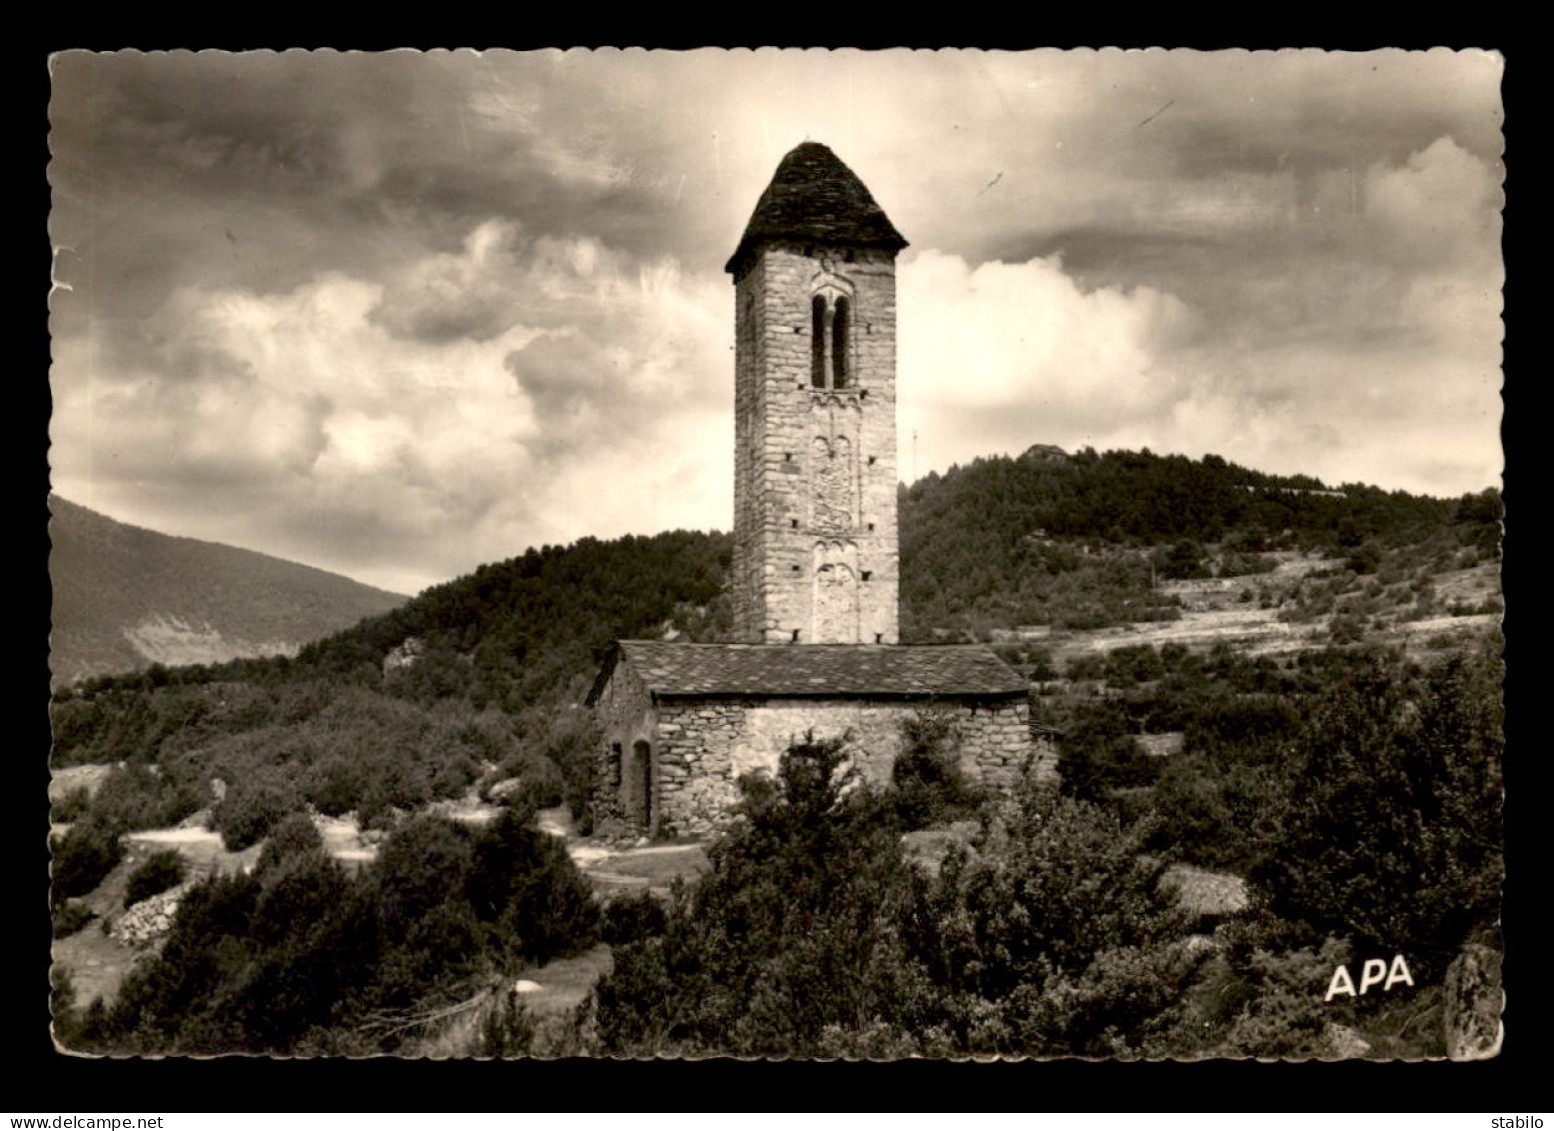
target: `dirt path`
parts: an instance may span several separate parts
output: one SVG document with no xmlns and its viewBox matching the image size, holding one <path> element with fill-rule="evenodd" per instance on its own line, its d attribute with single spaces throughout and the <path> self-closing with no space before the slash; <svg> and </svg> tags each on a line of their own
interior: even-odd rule
<svg viewBox="0 0 1554 1131">
<path fill-rule="evenodd" d="M 710 870 L 710 862 L 702 844 L 652 845 L 634 848 L 615 849 L 589 842 L 573 842 L 568 845 L 569 855 L 601 895 L 630 894 L 639 891 L 651 891 L 661 897 L 667 897 L 673 880 L 678 877 L 693 881 Z"/>
</svg>

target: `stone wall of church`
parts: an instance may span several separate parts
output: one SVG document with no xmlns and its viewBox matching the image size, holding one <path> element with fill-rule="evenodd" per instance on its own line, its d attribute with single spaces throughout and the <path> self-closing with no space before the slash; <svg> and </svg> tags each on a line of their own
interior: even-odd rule
<svg viewBox="0 0 1554 1131">
<path fill-rule="evenodd" d="M 734 614 L 736 639 L 776 642 L 898 642 L 897 502 L 894 255 L 886 251 L 772 244 L 754 254 L 736 282 L 736 395 Z M 815 332 L 811 304 L 816 293 L 846 297 L 850 311 L 846 348 L 848 381 L 844 388 L 817 388 L 811 379 Z"/>
<path fill-rule="evenodd" d="M 657 810 L 656 768 L 652 764 L 653 750 L 658 740 L 656 711 L 644 686 L 624 664 L 615 666 L 594 707 L 602 732 L 597 756 L 592 803 L 593 832 L 604 834 L 643 830 L 653 824 Z M 650 762 L 639 775 L 632 775 L 633 757 L 641 744 L 646 744 Z"/>
<path fill-rule="evenodd" d="M 660 831 L 707 834 L 727 823 L 738 800 L 738 778 L 750 771 L 776 772 L 782 752 L 812 729 L 818 739 L 850 733 L 853 763 L 867 782 L 885 784 L 902 744 L 902 724 L 924 706 L 896 700 L 688 699 L 660 703 L 654 717 L 658 799 L 655 809 Z M 1022 699 L 975 703 L 941 703 L 934 708 L 952 716 L 962 771 L 970 781 L 992 787 L 1008 787 L 1029 760 L 1043 776 L 1053 773 L 1052 759 L 1042 757 L 1029 738 L 1027 701 Z"/>
</svg>

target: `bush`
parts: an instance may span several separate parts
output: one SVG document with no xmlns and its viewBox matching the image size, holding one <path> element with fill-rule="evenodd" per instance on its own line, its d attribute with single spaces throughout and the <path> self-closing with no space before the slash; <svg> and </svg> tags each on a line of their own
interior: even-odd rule
<svg viewBox="0 0 1554 1131">
<path fill-rule="evenodd" d="M 428 915 L 438 905 L 461 896 L 473 858 L 472 839 L 466 827 L 445 818 L 422 816 L 403 823 L 385 841 L 371 870 L 378 887 L 378 913 L 387 938 L 402 938 L 416 922 Z"/>
<path fill-rule="evenodd" d="M 465 883 L 465 893 L 478 920 L 494 925 L 507 946 L 538 963 L 586 948 L 597 939 L 598 911 L 588 884 L 572 862 L 560 838 L 535 830 L 509 809 L 478 834 Z"/>
<path fill-rule="evenodd" d="M 54 885 L 59 894 L 68 897 L 85 895 L 97 887 L 119 862 L 123 854 L 119 828 L 99 816 L 91 815 L 72 826 L 68 833 L 52 841 L 52 875 Z"/>
<path fill-rule="evenodd" d="M 1209 576 L 1201 546 L 1191 540 L 1183 539 L 1168 547 L 1157 550 L 1152 557 L 1160 577 L 1167 579 L 1201 579 Z"/>
<path fill-rule="evenodd" d="M 1263 859 L 1275 828 L 1289 782 L 1273 768 L 1244 762 L 1223 762 L 1195 749 L 1169 759 L 1153 792 L 1153 808 L 1159 819 L 1149 846 L 1201 867 L 1245 873 Z"/>
<path fill-rule="evenodd" d="M 364 767 L 350 759 L 339 755 L 331 755 L 317 761 L 308 770 L 303 782 L 304 796 L 319 812 L 329 816 L 341 816 L 358 807 L 366 789 L 367 776 Z"/>
<path fill-rule="evenodd" d="M 1110 681 L 1115 685 L 1120 685 L 1121 681 L 1147 682 L 1162 679 L 1167 669 L 1162 659 L 1151 645 L 1134 645 L 1114 649 L 1106 658 L 1106 670 Z"/>
<path fill-rule="evenodd" d="M 1099 804 L 1107 802 L 1115 790 L 1154 784 L 1160 768 L 1158 762 L 1142 751 L 1133 736 L 1133 725 L 1124 707 L 1113 699 L 1097 703 L 1082 705 L 1058 742 L 1059 756 L 1058 769 L 1063 791 L 1077 798 Z"/>
<path fill-rule="evenodd" d="M 311 816 L 304 812 L 297 812 L 287 816 L 276 825 L 270 833 L 262 850 L 254 873 L 262 878 L 284 867 L 294 859 L 321 852 L 324 846 L 322 838 Z"/>
<path fill-rule="evenodd" d="M 125 831 L 171 827 L 200 808 L 200 800 L 194 790 L 142 763 L 131 763 L 113 770 L 106 776 L 92 801 L 92 808 Z"/>
<path fill-rule="evenodd" d="M 1050 650 L 1032 650 L 1027 657 L 1027 676 L 1032 682 L 1039 683 L 1051 682 L 1060 678 L 1060 674 L 1054 664 Z"/>
<path fill-rule="evenodd" d="M 274 946 L 291 935 L 306 936 L 313 926 L 324 921 L 343 900 L 349 881 L 338 863 L 320 853 L 296 858 L 290 865 L 268 877 L 256 902 L 249 926 L 249 937 L 263 946 Z"/>
<path fill-rule="evenodd" d="M 542 732 L 538 736 L 537 750 L 552 765 L 558 768 L 562 779 L 562 798 L 575 819 L 588 812 L 592 801 L 597 752 L 601 738 L 598 721 L 593 711 L 584 709 L 551 711 Z M 561 803 L 557 801 L 542 807 Z"/>
<path fill-rule="evenodd" d="M 1382 657 L 1367 657 L 1333 689 L 1302 735 L 1283 828 L 1253 879 L 1275 913 L 1349 939 L 1365 952 L 1407 953 L 1415 976 L 1440 976 L 1464 939 L 1497 918 L 1502 878 L 1500 661 L 1488 651 L 1468 658 L 1454 657 L 1438 664 L 1421 679 Z"/>
<path fill-rule="evenodd" d="M 1340 613 L 1331 619 L 1329 627 L 1330 640 L 1335 645 L 1341 645 L 1358 643 L 1364 638 L 1365 622 L 1362 618 L 1349 613 Z"/>
<path fill-rule="evenodd" d="M 1215 1051 L 1218 1056 L 1304 1058 L 1332 1056 L 1335 1051 L 1328 1036 L 1330 1023 L 1353 1024 L 1353 1006 L 1342 997 L 1331 1003 L 1323 1001 L 1322 991 L 1337 966 L 1353 960 L 1348 946 L 1330 937 L 1319 950 L 1309 948 L 1290 952 L 1254 951 L 1238 970 L 1239 976 L 1222 991 L 1225 997 L 1243 1002 Z"/>
<path fill-rule="evenodd" d="M 91 797 L 89 791 L 84 787 L 78 787 L 51 805 L 50 816 L 51 823 L 62 824 L 72 823 L 84 816 L 90 807 Z"/>
<path fill-rule="evenodd" d="M 560 770 L 547 758 L 525 758 L 515 784 L 504 784 L 496 802 L 512 810 L 526 823 L 544 809 L 554 808 L 565 803 L 565 782 Z"/>
<path fill-rule="evenodd" d="M 978 796 L 965 780 L 959 766 L 959 734 L 953 715 L 927 707 L 902 721 L 902 747 L 892 768 L 892 782 L 896 814 L 905 829 L 917 829 L 959 818 L 975 807 Z"/>
<path fill-rule="evenodd" d="M 1271 572 L 1277 568 L 1278 560 L 1269 555 L 1257 553 L 1233 552 L 1222 555 L 1219 565 L 1219 575 L 1225 577 L 1256 575 Z"/>
<path fill-rule="evenodd" d="M 1186 920 L 1158 890 L 1165 864 L 1142 856 L 1145 830 L 1125 831 L 1115 817 L 1095 805 L 1063 796 L 1033 779 L 1025 779 L 1015 794 L 992 811 L 971 852 L 951 850 L 929 899 L 921 943 L 936 979 L 995 1001 L 1023 983 L 1042 982 L 1049 973 L 1080 975 L 1101 951 L 1168 940 L 1182 930 Z"/>
<path fill-rule="evenodd" d="M 616 947 L 664 934 L 668 923 L 668 915 L 663 903 L 651 893 L 645 891 L 632 896 L 618 897 L 605 904 L 601 921 L 601 936 L 604 942 Z"/>
<path fill-rule="evenodd" d="M 1064 676 L 1071 681 L 1105 679 L 1107 668 L 1106 656 L 1099 654 L 1091 653 L 1072 658 L 1066 665 Z"/>
<path fill-rule="evenodd" d="M 766 774 L 745 775 L 738 821 L 711 851 L 712 871 L 692 890 L 676 885 L 664 933 L 618 947 L 613 971 L 596 986 L 598 1032 L 605 1050 L 644 1054 L 664 1051 L 807 1056 L 835 1047 L 854 1047 L 843 1035 L 869 1032 L 872 1045 L 920 1051 L 910 1029 L 922 1005 L 923 980 L 906 959 L 900 928 L 911 901 L 912 881 L 894 825 L 848 772 L 842 740 L 819 741 L 810 736 L 785 751 L 775 780 Z"/>
<path fill-rule="evenodd" d="M 163 850 L 153 854 L 132 872 L 128 878 L 123 906 L 128 907 L 145 899 L 176 886 L 182 881 L 185 869 L 183 858 L 176 850 Z"/>
<path fill-rule="evenodd" d="M 302 807 L 303 800 L 299 791 L 277 771 L 266 769 L 230 784 L 224 800 L 213 810 L 212 825 L 221 835 L 224 846 L 229 851 L 239 851 L 262 840 L 288 814 Z"/>
<path fill-rule="evenodd" d="M 52 911 L 53 937 L 57 939 L 66 937 L 82 929 L 97 916 L 83 904 L 63 899 L 55 904 Z"/>
</svg>

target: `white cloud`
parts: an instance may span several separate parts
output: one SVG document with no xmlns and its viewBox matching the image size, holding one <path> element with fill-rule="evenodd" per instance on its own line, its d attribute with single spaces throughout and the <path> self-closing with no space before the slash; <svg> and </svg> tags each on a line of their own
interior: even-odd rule
<svg viewBox="0 0 1554 1131">
<path fill-rule="evenodd" d="M 262 530 L 265 548 L 391 588 L 417 589 L 542 543 L 682 526 L 727 526 L 731 438 L 723 424 L 729 329 L 716 317 L 727 281 L 686 278 L 668 261 L 629 275 L 611 251 L 588 241 L 516 243 L 510 228 L 476 226 L 459 256 L 431 256 L 385 287 L 330 273 L 284 294 L 184 289 L 161 312 L 141 370 L 115 366 L 84 341 L 63 343 L 55 373 L 54 484 L 63 495 L 160 529 L 250 545 Z M 545 371 L 529 385 L 515 377 L 514 359 L 543 354 Z M 452 311 L 481 307 L 463 335 L 446 333 Z M 531 312 L 540 327 L 516 321 Z"/>
<path fill-rule="evenodd" d="M 970 267 L 960 258 L 928 250 L 900 265 L 900 467 L 912 475 L 914 430 L 918 475 L 987 454 L 1018 454 L 1033 443 L 1150 450 L 1200 456 L 1210 451 L 1252 468 L 1451 495 L 1495 484 L 1501 467 L 1498 347 L 1494 345 L 1498 298 L 1455 274 L 1415 280 L 1388 304 L 1394 315 L 1356 345 L 1347 324 L 1328 337 L 1319 325 L 1275 343 L 1217 338 L 1207 317 L 1170 294 L 1148 288 L 1083 290 L 1056 258 Z"/>
<path fill-rule="evenodd" d="M 919 433 L 919 472 L 989 454 L 1020 451 L 1037 442 L 1075 443 L 1075 438 L 1131 419 L 1162 414 L 1189 391 L 1179 374 L 1161 362 L 1165 354 L 1194 336 L 1197 317 L 1176 297 L 1144 286 L 1127 292 L 1109 288 L 1086 292 L 1064 273 L 1059 259 L 1034 259 L 1023 264 L 988 263 L 972 268 L 957 256 L 926 250 L 900 265 L 899 341 L 901 467 L 911 472 L 911 435 Z"/>
<path fill-rule="evenodd" d="M 1502 197 L 1498 175 L 1488 162 L 1464 150 L 1449 137 L 1439 137 L 1422 151 L 1411 154 L 1404 165 L 1372 165 L 1365 177 L 1365 212 L 1393 253 L 1405 257 L 1407 261 L 1441 265 L 1482 267 L 1489 261 L 1497 261 Z"/>
</svg>

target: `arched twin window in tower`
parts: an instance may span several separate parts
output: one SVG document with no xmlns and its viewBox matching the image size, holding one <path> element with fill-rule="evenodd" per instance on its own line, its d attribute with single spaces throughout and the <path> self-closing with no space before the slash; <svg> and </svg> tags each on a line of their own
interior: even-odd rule
<svg viewBox="0 0 1554 1131">
<path fill-rule="evenodd" d="M 849 338 L 851 315 L 851 299 L 829 287 L 814 293 L 811 304 L 811 385 L 816 388 L 842 389 L 851 387 L 853 379 L 850 369 Z"/>
</svg>

